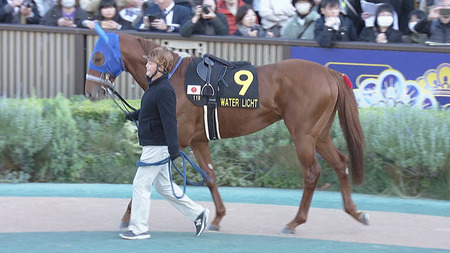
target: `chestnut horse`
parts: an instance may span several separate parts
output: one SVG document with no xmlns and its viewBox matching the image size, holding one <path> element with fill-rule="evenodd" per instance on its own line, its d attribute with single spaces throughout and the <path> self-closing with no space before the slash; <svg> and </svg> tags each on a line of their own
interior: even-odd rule
<svg viewBox="0 0 450 253">
<path fill-rule="evenodd" d="M 314 191 L 321 171 L 316 156 L 316 151 L 333 167 L 339 179 L 345 211 L 359 222 L 368 225 L 369 217 L 367 213 L 358 211 L 351 197 L 351 189 L 348 177 L 350 168 L 353 184 L 358 185 L 364 182 L 364 135 L 359 120 L 357 104 L 350 82 L 345 75 L 316 63 L 297 59 L 291 59 L 257 67 L 260 107 L 256 109 L 218 107 L 218 117 L 221 138 L 231 138 L 250 134 L 260 130 L 278 121 L 283 120 L 294 142 L 298 159 L 301 165 L 304 181 L 304 189 L 298 212 L 292 220 L 282 229 L 282 233 L 293 234 L 296 227 L 306 221 Z M 184 84 L 187 68 L 193 57 L 182 58 L 173 51 L 174 62 L 181 62 L 174 69 L 170 80 L 174 87 L 177 98 L 177 116 L 180 150 L 190 146 L 200 166 L 211 178 L 207 185 L 212 195 L 216 211 L 214 218 L 207 229 L 217 230 L 226 210 L 215 181 L 216 177 L 213 167 L 210 150 L 203 123 L 204 112 L 202 107 L 194 105 L 187 97 Z M 117 34 L 119 45 L 112 46 L 119 50 L 114 56 L 106 57 L 100 50 L 94 49 L 85 85 L 85 94 L 91 101 L 105 98 L 105 89 L 123 69 L 129 72 L 143 89 L 147 88 L 145 60 L 141 55 L 147 55 L 151 50 L 159 45 L 147 39 L 126 34 Z M 349 157 L 340 152 L 334 145 L 330 136 L 330 130 L 335 119 L 336 111 L 338 112 L 340 124 L 346 139 Z M 116 73 L 107 70 L 103 71 L 98 66 L 112 65 L 112 61 L 125 67 Z M 121 220 L 125 222 L 129 220 L 130 209 L 129 207 Z M 103 43 L 112 43 L 106 39 Z M 102 35 L 96 46 L 102 39 Z"/>
</svg>

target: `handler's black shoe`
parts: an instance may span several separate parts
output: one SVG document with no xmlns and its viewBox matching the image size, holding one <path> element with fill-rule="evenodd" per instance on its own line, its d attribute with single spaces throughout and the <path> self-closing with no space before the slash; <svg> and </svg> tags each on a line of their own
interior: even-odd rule
<svg viewBox="0 0 450 253">
<path fill-rule="evenodd" d="M 206 208 L 205 209 L 196 219 L 194 223 L 196 228 L 196 236 L 198 236 L 203 232 L 206 227 L 206 225 L 208 220 L 209 210 L 210 209 Z"/>
</svg>

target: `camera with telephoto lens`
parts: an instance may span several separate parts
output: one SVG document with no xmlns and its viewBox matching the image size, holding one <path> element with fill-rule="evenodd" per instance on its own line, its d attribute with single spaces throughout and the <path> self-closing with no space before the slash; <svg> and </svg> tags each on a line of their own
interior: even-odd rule
<svg viewBox="0 0 450 253">
<path fill-rule="evenodd" d="M 256 24 L 252 26 L 251 31 L 255 31 L 255 30 L 259 31 L 257 33 L 257 37 L 265 37 L 266 35 L 266 33 L 263 28 L 259 25 Z"/>
<path fill-rule="evenodd" d="M 23 0 L 22 6 L 24 6 L 28 8 L 33 8 L 35 5 L 33 1 L 31 0 L 25 0 L 24 2 Z"/>
</svg>

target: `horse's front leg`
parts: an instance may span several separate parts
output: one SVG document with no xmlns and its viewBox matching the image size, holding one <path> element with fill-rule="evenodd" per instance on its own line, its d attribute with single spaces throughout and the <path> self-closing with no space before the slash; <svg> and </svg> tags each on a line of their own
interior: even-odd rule
<svg viewBox="0 0 450 253">
<path fill-rule="evenodd" d="M 220 228 L 220 222 L 224 216 L 226 212 L 226 210 L 218 189 L 216 182 L 216 175 L 212 163 L 211 154 L 208 141 L 204 140 L 205 141 L 195 141 L 191 142 L 190 146 L 192 149 L 201 169 L 205 171 L 210 178 L 211 179 L 206 181 L 214 202 L 216 211 L 216 215 L 212 222 L 208 225 L 208 230 L 213 231 L 218 231 Z"/>
</svg>

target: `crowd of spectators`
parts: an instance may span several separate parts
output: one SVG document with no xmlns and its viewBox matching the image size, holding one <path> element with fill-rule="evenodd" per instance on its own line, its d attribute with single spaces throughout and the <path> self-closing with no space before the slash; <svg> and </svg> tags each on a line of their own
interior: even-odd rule
<svg viewBox="0 0 450 253">
<path fill-rule="evenodd" d="M 131 29 L 146 32 L 177 33 L 186 38 L 196 34 L 216 36 L 234 36 L 316 40 L 320 46 L 331 47 L 335 41 L 358 41 L 380 43 L 413 43 L 417 44 L 434 43 L 450 43 L 450 0 L 151 0 L 147 1 L 139 0 L 0 0 L 0 23 L 21 24 L 37 24 L 53 26 L 93 29 L 95 22 L 99 22 L 104 29 L 126 30 Z"/>
</svg>

